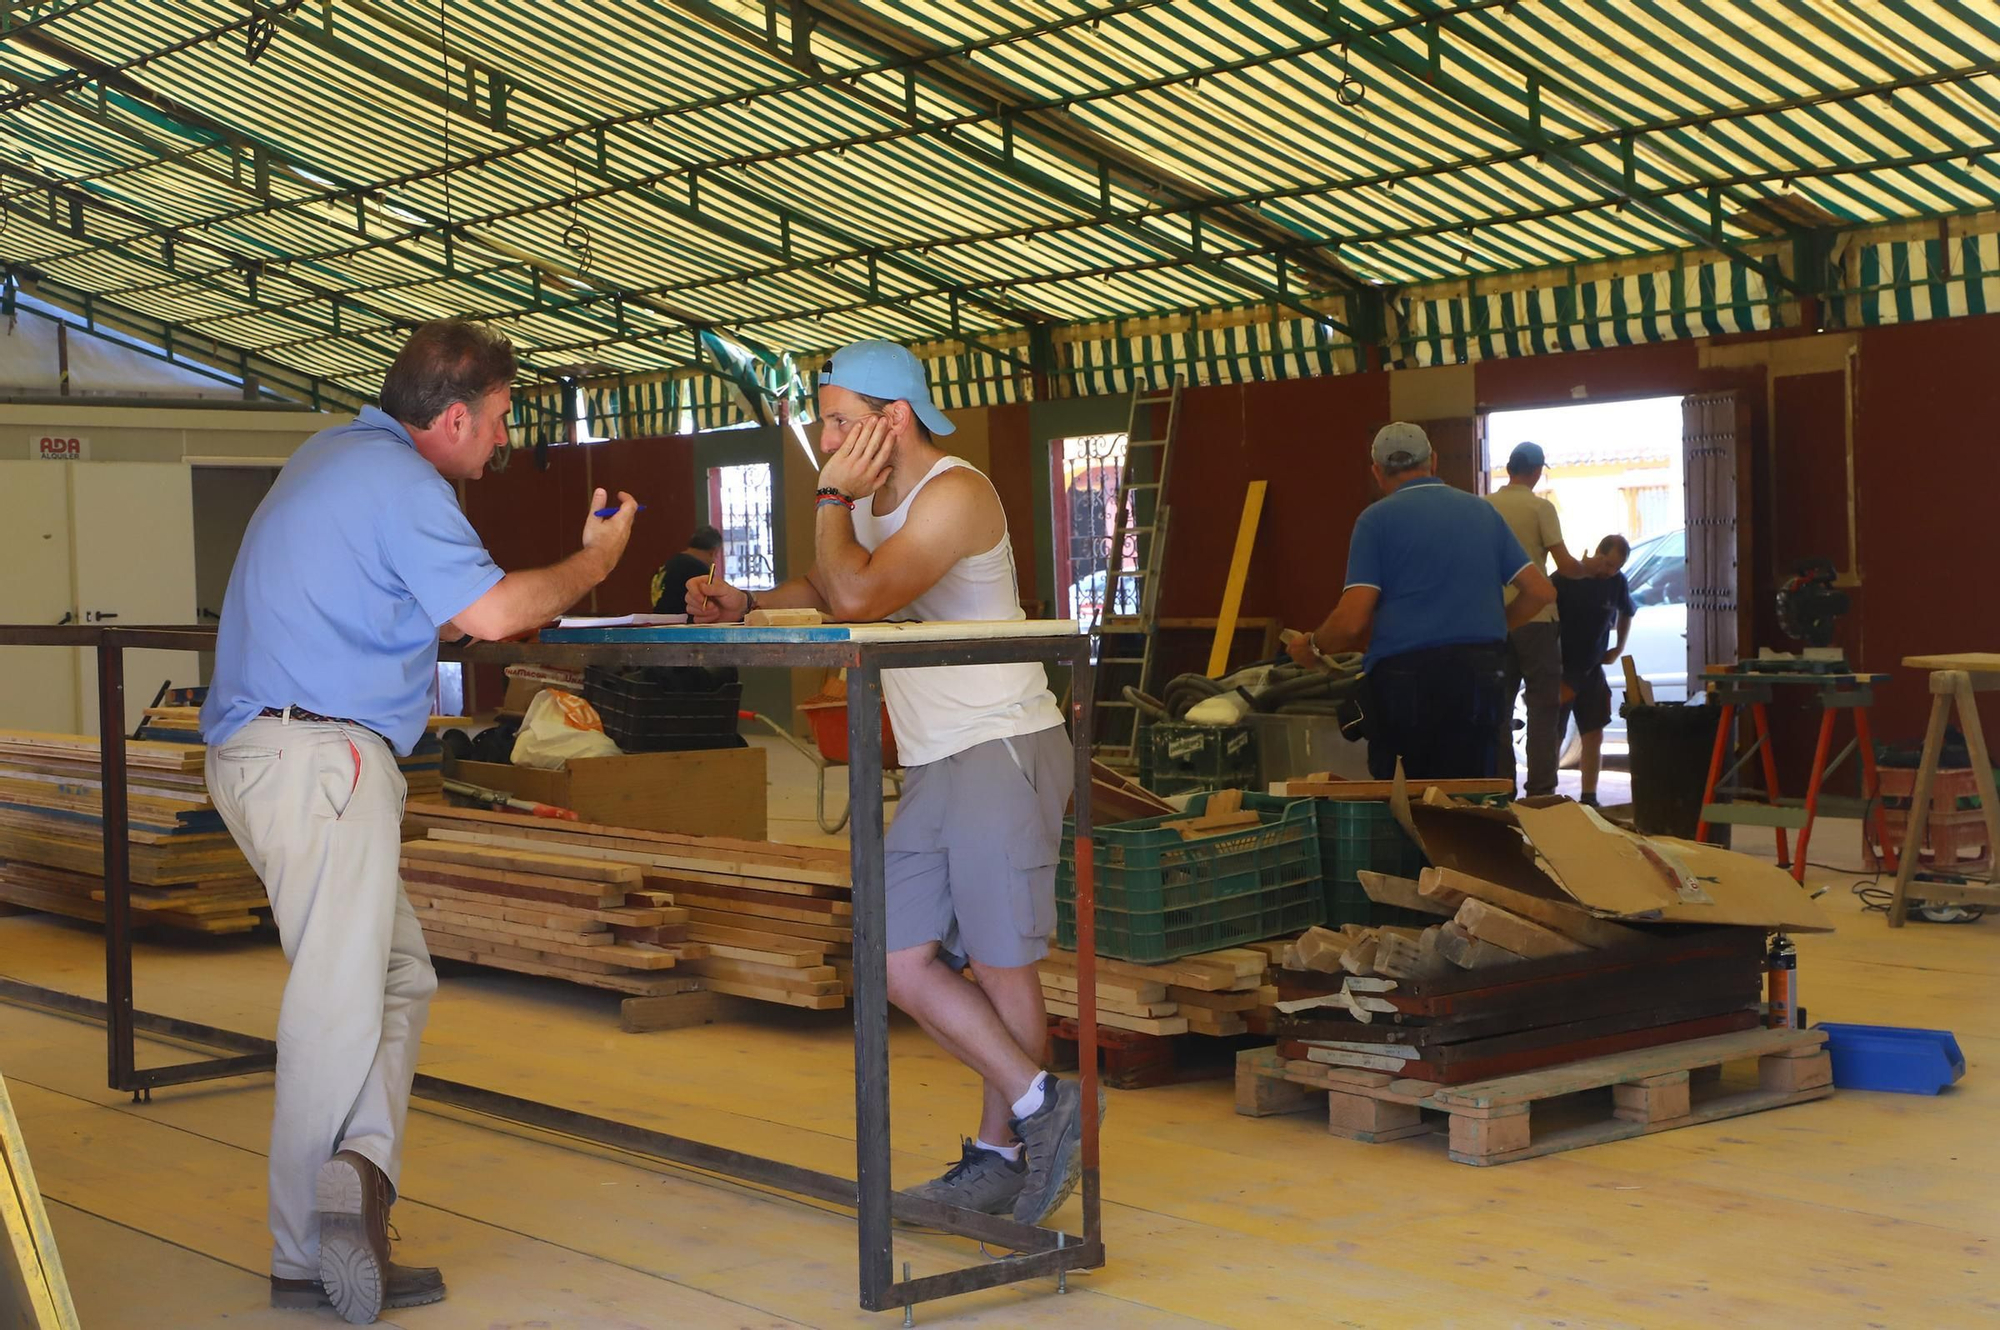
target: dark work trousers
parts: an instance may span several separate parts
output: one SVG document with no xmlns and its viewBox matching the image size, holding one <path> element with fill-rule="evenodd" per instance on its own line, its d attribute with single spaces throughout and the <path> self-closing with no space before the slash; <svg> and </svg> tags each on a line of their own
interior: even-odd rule
<svg viewBox="0 0 2000 1330">
<path fill-rule="evenodd" d="M 1367 673 L 1371 702 L 1368 763 L 1372 778 L 1392 780 L 1399 756 L 1408 779 L 1492 778 L 1497 769 L 1504 645 L 1497 643 L 1426 648 L 1379 660 Z"/>
<path fill-rule="evenodd" d="M 1563 724 L 1561 695 L 1562 677 L 1560 623 L 1552 621 L 1528 623 L 1513 631 L 1504 655 L 1505 671 L 1499 729 L 1498 775 L 1516 779 L 1516 762 L 1513 742 L 1514 697 L 1526 686 L 1526 777 L 1521 791 L 1529 796 L 1554 794 Z"/>
</svg>

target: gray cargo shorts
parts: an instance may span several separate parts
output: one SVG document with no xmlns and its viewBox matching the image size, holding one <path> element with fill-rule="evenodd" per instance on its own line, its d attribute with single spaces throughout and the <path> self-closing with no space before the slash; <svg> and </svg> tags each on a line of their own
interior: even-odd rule
<svg viewBox="0 0 2000 1330">
<path fill-rule="evenodd" d="M 937 942 L 942 952 L 997 968 L 1025 967 L 1044 957 L 1055 922 L 1054 882 L 1063 822 L 1074 784 L 1074 754 L 1065 726 L 1058 725 L 1030 735 L 986 741 L 955 755 L 908 769 L 896 814 L 885 835 L 886 941 L 891 952 Z"/>
</svg>

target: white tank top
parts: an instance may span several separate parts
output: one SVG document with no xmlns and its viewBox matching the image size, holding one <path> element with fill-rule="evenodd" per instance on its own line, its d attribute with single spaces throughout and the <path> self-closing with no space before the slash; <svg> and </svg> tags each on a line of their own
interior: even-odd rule
<svg viewBox="0 0 2000 1330">
<path fill-rule="evenodd" d="M 1041 664 L 1026 663 L 884 670 L 883 691 L 900 759 L 906 767 L 935 762 L 989 740 L 1030 735 L 1063 723 Z M 990 550 L 958 560 L 932 587 L 889 618 L 899 621 L 1017 621 L 1026 619 L 1019 602 L 1016 566 L 1005 529 Z M 961 467 L 982 475 L 965 460 L 948 455 L 935 464 L 890 513 L 877 515 L 872 499 L 856 505 L 853 516 L 857 541 L 871 553 L 902 528 L 917 495 L 939 473 Z"/>
</svg>

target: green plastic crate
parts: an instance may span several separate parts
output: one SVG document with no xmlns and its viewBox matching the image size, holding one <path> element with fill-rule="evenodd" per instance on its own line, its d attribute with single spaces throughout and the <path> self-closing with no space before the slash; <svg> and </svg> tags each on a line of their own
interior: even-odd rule
<svg viewBox="0 0 2000 1330">
<path fill-rule="evenodd" d="M 1364 870 L 1415 879 L 1428 862 L 1418 846 L 1400 826 L 1386 801 L 1317 800 L 1323 882 L 1323 925 L 1336 928 L 1349 923 L 1360 925 L 1426 925 L 1437 921 L 1435 916 L 1373 902 L 1359 883 L 1358 873 Z M 1506 796 L 1471 796 L 1469 803 L 1505 804 Z"/>
<path fill-rule="evenodd" d="M 1319 917 L 1319 837 L 1314 799 L 1288 800 L 1246 794 L 1243 806 L 1261 815 L 1258 827 L 1190 841 L 1162 825 L 1173 817 L 1147 818 L 1095 830 L 1096 950 L 1100 955 L 1147 964 L 1305 930 Z M 1066 830 L 1056 882 L 1058 945 L 1076 946 L 1074 846 Z M 1184 815 L 1199 815 L 1207 804 L 1206 796 L 1195 796 Z"/>
</svg>

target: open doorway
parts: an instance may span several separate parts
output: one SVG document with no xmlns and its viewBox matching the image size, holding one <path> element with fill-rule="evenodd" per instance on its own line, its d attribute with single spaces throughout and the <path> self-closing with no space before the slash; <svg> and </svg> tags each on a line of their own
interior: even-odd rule
<svg viewBox="0 0 2000 1330">
<path fill-rule="evenodd" d="M 1506 461 L 1515 446 L 1526 441 L 1541 444 L 1548 463 L 1538 490 L 1559 512 L 1566 548 L 1580 558 L 1609 533 L 1625 536 L 1633 550 L 1624 570 L 1638 608 L 1626 649 L 1660 701 L 1677 701 L 1687 697 L 1689 585 L 1685 525 L 1684 399 L 1679 395 L 1603 403 L 1586 403 L 1490 413 L 1485 420 L 1484 480 L 1490 490 L 1507 484 Z M 1622 716 L 1624 680 L 1621 668 L 1609 665 L 1605 674 L 1613 695 L 1613 712 L 1604 737 L 1607 764 L 1622 763 L 1627 753 Z M 1573 759 L 1573 739 L 1565 744 L 1565 766 Z"/>
<path fill-rule="evenodd" d="M 1115 582 L 1120 601 L 1113 613 L 1136 614 L 1136 586 L 1131 578 L 1114 578 L 1111 547 L 1117 527 L 1117 510 L 1128 435 L 1117 433 L 1055 439 L 1052 449 L 1052 536 L 1056 571 L 1055 590 L 1058 617 L 1075 618 L 1086 632 L 1105 615 L 1107 582 Z M 1136 567 L 1136 537 L 1126 534 L 1116 567 L 1121 572 Z"/>
</svg>

